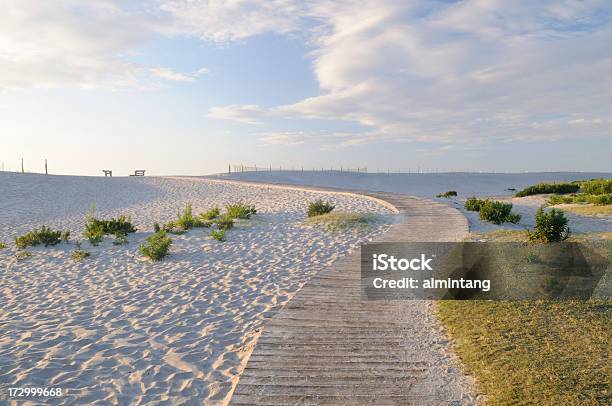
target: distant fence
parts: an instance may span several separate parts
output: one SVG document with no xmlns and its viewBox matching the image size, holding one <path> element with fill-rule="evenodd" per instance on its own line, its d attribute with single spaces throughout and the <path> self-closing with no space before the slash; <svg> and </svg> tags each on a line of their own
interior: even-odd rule
<svg viewBox="0 0 612 406">
<path fill-rule="evenodd" d="M 300 166 L 274 167 L 270 165 L 268 166 L 247 166 L 242 164 L 240 165 L 228 165 L 228 173 L 256 172 L 275 171 L 308 171 L 331 172 L 344 172 L 363 173 L 367 173 L 367 167 L 361 167 L 355 168 L 339 166 L 341 167 L 314 167 Z"/>
</svg>

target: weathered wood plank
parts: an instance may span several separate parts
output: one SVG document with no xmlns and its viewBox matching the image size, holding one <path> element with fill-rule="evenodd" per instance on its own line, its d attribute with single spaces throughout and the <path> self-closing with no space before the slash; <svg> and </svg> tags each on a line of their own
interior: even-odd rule
<svg viewBox="0 0 612 406">
<path fill-rule="evenodd" d="M 332 266 L 321 271 L 308 282 L 281 311 L 268 321 L 239 381 L 231 400 L 231 404 L 268 405 L 336 405 L 447 404 L 453 402 L 466 403 L 463 394 L 470 389 L 453 377 L 440 376 L 440 369 L 450 365 L 443 352 L 430 348 L 432 343 L 424 343 L 422 337 L 436 336 L 436 345 L 443 347 L 445 338 L 439 333 L 432 333 L 437 327 L 431 304 L 424 301 L 366 301 L 361 299 L 360 272 L 360 253 L 356 251 L 339 260 Z M 399 209 L 404 220 L 380 237 L 378 241 L 418 242 L 429 241 L 456 241 L 464 237 L 468 230 L 466 218 L 451 207 L 435 202 L 389 193 L 362 193 L 392 204 Z M 417 317 L 420 323 L 410 323 Z"/>
</svg>

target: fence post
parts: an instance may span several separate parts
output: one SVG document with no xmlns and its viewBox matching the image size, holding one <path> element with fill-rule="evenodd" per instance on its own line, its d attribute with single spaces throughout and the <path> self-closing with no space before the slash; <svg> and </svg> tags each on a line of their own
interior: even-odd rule
<svg viewBox="0 0 612 406">
<path fill-rule="evenodd" d="M 24 173 L 24 162 L 22 157 L 21 160 L 21 172 Z"/>
<path fill-rule="evenodd" d="M 47 159 L 45 159 L 45 174 L 48 175 Z"/>
</svg>

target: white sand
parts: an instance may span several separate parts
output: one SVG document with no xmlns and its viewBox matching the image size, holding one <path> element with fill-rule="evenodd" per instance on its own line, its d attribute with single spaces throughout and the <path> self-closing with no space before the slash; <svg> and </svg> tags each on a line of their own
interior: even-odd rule
<svg viewBox="0 0 612 406">
<path fill-rule="evenodd" d="M 222 174 L 223 178 L 250 180 L 265 182 L 334 187 L 339 188 L 376 191 L 394 192 L 433 199 L 459 209 L 468 219 L 471 231 L 482 232 L 504 229 L 524 229 L 533 227 L 535 215 L 539 207 L 545 204 L 545 196 L 531 196 L 523 198 L 511 198 L 517 192 L 506 189 L 513 188 L 517 190 L 542 182 L 563 182 L 595 178 L 612 178 L 612 173 L 559 172 L 510 174 L 496 173 L 458 173 L 394 174 L 324 172 L 298 171 L 274 172 L 253 172 L 235 173 L 228 176 Z M 473 195 L 483 199 L 488 197 L 510 202 L 514 205 L 513 211 L 523 216 L 519 224 L 506 223 L 497 225 L 479 220 L 479 213 L 466 211 L 464 207 L 465 198 Z M 598 217 L 582 216 L 566 212 L 572 232 L 579 233 L 612 231 L 612 217 Z M 435 199 L 435 195 L 454 189 L 458 194 L 457 198 L 445 199 Z"/>
<path fill-rule="evenodd" d="M 10 245 L 0 252 L 0 386 L 62 387 L 70 396 L 54 403 L 103 404 L 191 404 L 195 398 L 210 404 L 226 403 L 266 316 L 271 316 L 318 270 L 388 228 L 393 216 L 389 209 L 373 200 L 349 195 L 236 184 L 199 179 L 143 178 L 96 178 L 28 175 L 0 173 L 0 240 Z M 214 241 L 200 228 L 181 236 L 174 236 L 170 257 L 156 264 L 141 259 L 137 247 L 152 230 L 153 221 L 164 222 L 174 219 L 177 209 L 191 202 L 196 212 L 238 201 L 255 204 L 260 214 L 231 230 L 225 243 Z M 76 264 L 69 257 L 75 244 L 28 248 L 33 257 L 16 261 L 13 237 L 44 224 L 69 230 L 80 239 L 88 207 L 95 202 L 98 217 L 130 215 L 140 231 L 129 236 L 130 244 L 114 247 L 109 236 L 99 247 L 82 244 L 93 255 Z M 321 196 L 334 202 L 341 211 L 380 213 L 381 222 L 368 230 L 331 233 L 319 227 L 303 227 L 307 203 Z"/>
</svg>

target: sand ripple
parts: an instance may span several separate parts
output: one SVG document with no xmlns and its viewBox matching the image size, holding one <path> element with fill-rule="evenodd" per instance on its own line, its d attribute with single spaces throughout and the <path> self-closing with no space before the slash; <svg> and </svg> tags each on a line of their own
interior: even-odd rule
<svg viewBox="0 0 612 406">
<path fill-rule="evenodd" d="M 313 273 L 364 241 L 385 230 L 391 218 L 388 209 L 370 200 L 352 196 L 326 194 L 342 210 L 380 213 L 387 220 L 367 231 L 331 233 L 319 228 L 304 228 L 302 223 L 307 202 L 320 196 L 312 192 L 214 182 L 198 179 L 175 179 L 153 178 L 112 180 L 97 190 L 86 185 L 87 195 L 69 194 L 96 179 L 65 177 L 53 180 L 54 196 L 66 195 L 69 209 L 45 205 L 42 193 L 48 193 L 48 185 L 36 189 L 35 182 L 45 184 L 48 178 L 32 175 L 0 185 L 0 207 L 19 207 L 11 213 L 3 212 L 0 240 L 10 242 L 14 235 L 43 224 L 71 229 L 76 236 L 83 230 L 84 214 L 91 203 L 103 202 L 99 215 L 127 214 L 132 216 L 139 229 L 125 246 L 113 246 L 109 238 L 98 247 L 82 246 L 93 254 L 79 264 L 70 260 L 71 244 L 31 249 L 33 257 L 20 261 L 13 259 L 14 248 L 0 250 L 0 385 L 61 387 L 68 391 L 68 397 L 45 400 L 49 404 L 221 404 L 227 402 L 233 387 L 257 338 L 263 322 L 291 298 Z M 225 244 L 216 242 L 199 229 L 173 239 L 172 256 L 156 265 L 141 259 L 137 247 L 151 230 L 153 221 L 167 221 L 174 217 L 176 209 L 190 202 L 196 211 L 239 200 L 256 204 L 261 213 L 255 220 L 238 223 Z"/>
</svg>

